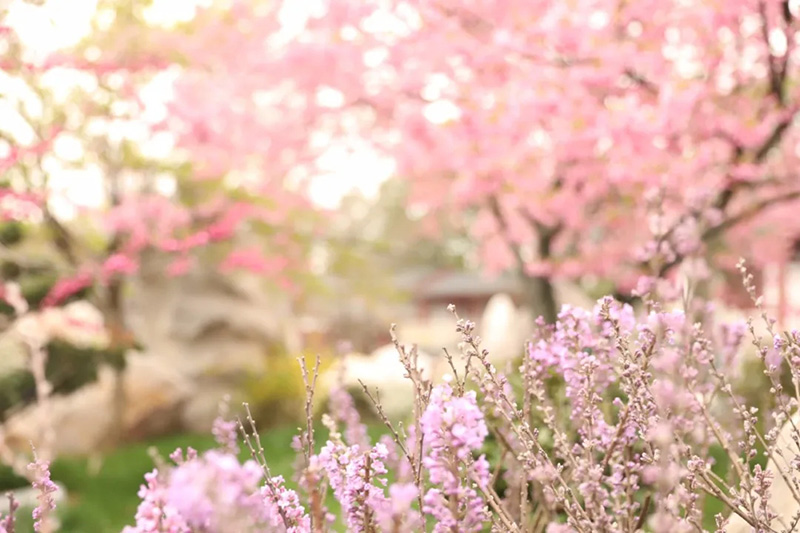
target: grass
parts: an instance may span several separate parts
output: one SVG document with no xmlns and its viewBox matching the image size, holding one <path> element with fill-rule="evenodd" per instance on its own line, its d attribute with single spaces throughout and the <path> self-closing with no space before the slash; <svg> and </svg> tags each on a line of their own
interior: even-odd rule
<svg viewBox="0 0 800 533">
<path fill-rule="evenodd" d="M 64 458 L 56 460 L 52 466 L 52 478 L 65 486 L 69 499 L 67 504 L 59 507 L 59 517 L 62 524 L 60 533 L 119 533 L 125 525 L 133 525 L 133 520 L 139 501 L 137 493 L 145 474 L 155 468 L 148 450 L 152 447 L 165 457 L 179 447 L 185 448 L 189 446 L 201 452 L 216 446 L 213 437 L 206 435 L 174 435 L 147 442 L 132 444 L 120 448 L 105 457 L 101 468 L 97 475 L 91 475 L 86 458 Z M 272 475 L 282 475 L 289 481 L 292 476 L 292 466 L 296 456 L 291 447 L 291 440 L 297 432 L 296 427 L 281 427 L 262 433 L 262 442 Z M 0 468 L 0 492 L 24 486 L 25 480 L 15 477 L 7 468 Z M 20 512 L 17 533 L 33 532 L 30 514 Z M 315 430 L 318 446 L 325 442 L 327 431 L 322 426 Z M 372 437 L 376 438 L 384 432 L 384 427 L 375 425 L 368 428 Z M 249 458 L 248 452 L 242 451 L 241 458 Z M 335 502 L 330 501 L 328 507 L 332 509 Z"/>
</svg>

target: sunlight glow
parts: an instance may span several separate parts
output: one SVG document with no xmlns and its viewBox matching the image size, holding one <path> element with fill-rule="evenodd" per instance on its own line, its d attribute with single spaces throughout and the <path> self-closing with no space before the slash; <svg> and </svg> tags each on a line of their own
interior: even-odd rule
<svg viewBox="0 0 800 533">
<path fill-rule="evenodd" d="M 41 7 L 17 0 L 11 4 L 5 21 L 18 31 L 30 55 L 29 60 L 37 61 L 56 51 L 76 44 L 91 31 L 93 21 L 107 16 L 98 11 L 98 0 L 47 0 Z M 324 208 L 336 208 L 344 196 L 353 190 L 374 197 L 380 185 L 392 172 L 393 164 L 366 148 L 357 151 L 334 148 L 326 153 L 320 164 L 325 171 L 311 179 L 311 200 Z M 69 169 L 52 157 L 47 164 L 53 186 L 53 208 L 59 216 L 68 218 L 76 214 L 75 207 L 100 207 L 104 204 L 103 180 L 98 168 L 88 162 L 80 169 Z M 142 125 L 114 122 L 98 126 L 114 140 L 129 139 L 140 145 L 145 155 L 152 157 L 167 157 L 174 154 L 174 138 L 166 132 L 149 137 Z M 143 14 L 149 24 L 167 27 L 190 21 L 195 15 L 198 6 L 207 6 L 215 0 L 154 0 Z M 177 70 L 167 70 L 141 89 L 141 97 L 146 106 L 144 123 L 154 123 L 165 118 Z M 11 104 L 0 105 L 0 122 L 2 129 L 22 143 L 33 142 L 33 133 Z M 281 12 L 281 19 L 289 35 L 301 30 L 305 21 L 319 6 L 312 3 L 287 2 Z M 56 71 L 49 76 L 48 86 L 56 89 L 58 99 L 66 98 L 72 85 L 87 83 L 74 73 Z M 82 150 L 73 139 L 63 139 L 56 149 L 57 155 L 69 161 L 81 157 Z M 22 98 L 22 93 L 14 87 L 15 80 L 0 77 L 0 92 Z M 332 93 L 319 96 L 335 106 L 338 96 Z M 163 191 L 174 191 L 174 186 L 164 184 Z"/>
</svg>

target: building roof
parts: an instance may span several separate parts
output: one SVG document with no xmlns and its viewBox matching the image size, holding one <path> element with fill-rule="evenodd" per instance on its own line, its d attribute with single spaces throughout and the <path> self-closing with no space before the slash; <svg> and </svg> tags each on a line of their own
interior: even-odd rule
<svg viewBox="0 0 800 533">
<path fill-rule="evenodd" d="M 415 299 L 434 299 L 460 297 L 478 297 L 489 296 L 500 293 L 518 294 L 521 290 L 519 281 L 511 275 L 489 276 L 473 271 L 460 271 L 430 270 L 424 271 L 412 271 L 406 272 L 397 277 L 396 281 L 399 288 L 410 291 Z"/>
</svg>

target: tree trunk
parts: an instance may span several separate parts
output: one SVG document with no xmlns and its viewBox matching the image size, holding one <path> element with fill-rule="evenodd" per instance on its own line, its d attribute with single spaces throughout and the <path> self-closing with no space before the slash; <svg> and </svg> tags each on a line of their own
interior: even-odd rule
<svg viewBox="0 0 800 533">
<path fill-rule="evenodd" d="M 523 276 L 523 288 L 525 298 L 532 312 L 534 320 L 541 316 L 549 325 L 557 321 L 558 309 L 554 287 L 550 278 L 542 276 Z"/>
<path fill-rule="evenodd" d="M 557 319 L 558 309 L 554 287 L 550 278 L 545 276 L 531 276 L 526 273 L 526 259 L 519 244 L 513 241 L 509 234 L 509 226 L 496 196 L 491 196 L 488 200 L 488 205 L 500 227 L 502 233 L 516 261 L 518 275 L 522 283 L 524 298 L 531 310 L 534 319 L 541 317 L 549 324 L 555 323 Z M 544 224 L 527 214 L 526 216 L 536 233 L 534 245 L 538 260 L 545 262 L 551 260 L 553 239 L 562 231 L 562 226 L 558 224 L 553 226 Z"/>
<path fill-rule="evenodd" d="M 124 427 L 124 416 L 126 408 L 126 398 L 124 382 L 126 364 L 125 359 L 128 351 L 133 345 L 132 338 L 125 325 L 124 314 L 122 307 L 122 281 L 114 280 L 109 283 L 106 302 L 105 317 L 110 339 L 109 346 L 109 355 L 114 359 L 109 361 L 114 373 L 113 395 L 112 402 L 112 424 L 106 441 L 102 443 L 101 448 L 107 449 L 117 444 L 123 435 Z"/>
<path fill-rule="evenodd" d="M 546 276 L 530 276 L 523 273 L 526 299 L 532 311 L 534 320 L 542 317 L 548 325 L 556 322 L 558 314 L 558 305 L 554 288 L 551 278 Z M 552 256 L 552 241 L 561 229 L 557 227 L 549 227 L 537 223 L 538 240 L 536 244 L 539 260 L 548 261 Z"/>
<path fill-rule="evenodd" d="M 114 393 L 112 407 L 113 417 L 114 421 L 110 435 L 109 444 L 113 446 L 118 444 L 122 436 L 124 429 L 124 419 L 126 404 L 126 397 L 124 383 L 124 379 L 125 369 L 115 366 L 114 369 Z"/>
</svg>

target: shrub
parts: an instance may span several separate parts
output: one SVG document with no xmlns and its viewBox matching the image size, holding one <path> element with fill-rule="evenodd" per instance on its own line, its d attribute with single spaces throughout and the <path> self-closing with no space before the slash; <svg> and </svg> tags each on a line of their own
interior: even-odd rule
<svg viewBox="0 0 800 533">
<path fill-rule="evenodd" d="M 800 332 L 778 335 L 769 321 L 765 324 L 772 337 L 764 343 L 752 325 L 715 325 L 712 311 L 704 304 L 685 300 L 670 307 L 645 294 L 642 312 L 604 297 L 592 311 L 564 307 L 555 325 L 540 323 L 517 373 L 505 374 L 493 367 L 474 332 L 473 322 L 456 317 L 463 358 L 449 360 L 451 371 L 441 383 L 431 383 L 417 369 L 414 350 L 397 345 L 399 356 L 413 385 L 415 401 L 408 426 L 396 425 L 384 417 L 388 434 L 376 442 L 369 438 L 350 397 L 344 390 L 334 390 L 324 422 L 331 432 L 326 442 L 317 444 L 312 421 L 314 392 L 319 369 L 301 364 L 306 425 L 294 442 L 298 457 L 294 480 L 272 476 L 251 416 L 237 423 L 220 420 L 214 426 L 220 449 L 204 454 L 175 452 L 171 465 L 159 464 L 142 487 L 136 523 L 125 532 L 318 532 L 343 527 L 348 531 L 521 532 L 656 532 L 723 531 L 730 515 L 758 532 L 792 531 L 800 520 L 791 509 L 776 509 L 769 504 L 773 488 L 781 479 L 799 505 L 800 432 L 789 423 L 800 389 Z M 732 380 L 748 330 L 769 383 L 774 408 L 766 414 L 743 401 Z M 253 458 L 243 464 L 236 460 L 237 426 Z M 780 380 L 781 365 L 791 374 L 792 390 L 786 391 Z M 780 427 L 794 444 L 787 448 L 779 438 Z"/>
<path fill-rule="evenodd" d="M 89 327 L 83 332 L 84 326 L 79 322 L 85 318 L 85 308 L 94 289 L 91 285 L 81 286 L 53 305 L 47 302 L 48 297 L 59 285 L 60 277 L 56 266 L 48 262 L 34 263 L 22 267 L 13 261 L 5 261 L 0 264 L 4 280 L 14 280 L 19 284 L 20 295 L 28 309 L 41 317 L 51 331 L 45 349 L 48 355 L 45 372 L 54 394 L 69 394 L 96 380 L 100 366 L 106 364 L 114 368 L 124 368 L 126 353 L 130 347 L 138 348 L 138 343 L 134 342 L 130 345 L 109 346 L 107 341 L 99 339 L 105 332 L 100 333 Z M 35 384 L 30 368 L 14 368 L 0 374 L 0 421 L 4 420 L 12 411 L 23 407 L 35 399 Z M 18 318 L 11 304 L 0 296 L 0 321 Z M 22 235 L 22 226 L 15 222 L 0 224 L 0 235 L 13 231 L 13 235 Z M 8 244 L 18 244 L 19 239 Z"/>
<path fill-rule="evenodd" d="M 264 428 L 287 423 L 296 424 L 303 419 L 303 408 L 306 393 L 302 377 L 298 371 L 296 356 L 278 352 L 269 354 L 266 372 L 248 377 L 244 385 L 244 395 L 251 407 L 253 414 L 261 423 Z M 332 357 L 326 356 L 321 359 L 321 372 L 332 364 Z"/>
</svg>

